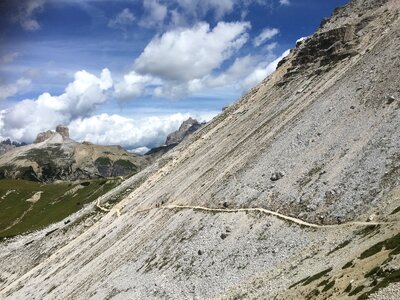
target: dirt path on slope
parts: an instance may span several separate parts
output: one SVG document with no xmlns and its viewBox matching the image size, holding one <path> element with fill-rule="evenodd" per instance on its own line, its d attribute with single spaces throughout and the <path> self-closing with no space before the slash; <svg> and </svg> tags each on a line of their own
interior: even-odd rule
<svg viewBox="0 0 400 300">
<path fill-rule="evenodd" d="M 350 226 L 365 226 L 378 225 L 391 224 L 397 221 L 381 222 L 370 222 L 356 221 L 338 224 L 327 224 L 327 225 L 311 223 L 305 221 L 297 218 L 285 215 L 272 211 L 262 208 L 238 208 L 234 209 L 224 208 L 212 208 L 200 206 L 176 205 L 166 205 L 164 206 L 156 207 L 138 210 L 135 213 L 145 212 L 157 209 L 172 210 L 178 210 L 176 209 L 185 210 L 195 210 L 207 212 L 227 213 L 248 212 L 260 212 L 265 214 L 274 216 L 280 219 L 284 220 L 303 226 L 313 228 L 334 228 Z M 112 209 L 108 210 L 119 215 L 122 213 L 117 209 Z M 100 208 L 104 211 L 106 209 Z"/>
<path fill-rule="evenodd" d="M 325 225 L 319 224 L 310 223 L 297 218 L 292 217 L 262 208 L 241 208 L 233 209 L 225 208 L 227 209 L 219 208 L 211 208 L 199 206 L 194 206 L 172 205 L 161 207 L 164 209 L 190 209 L 203 211 L 216 212 L 234 213 L 239 212 L 259 212 L 277 217 L 277 218 L 289 221 L 296 224 L 308 227 L 315 228 L 334 228 L 346 226 L 366 226 L 375 225 L 388 224 L 392 222 L 365 222 L 357 221 L 338 224 Z"/>
</svg>

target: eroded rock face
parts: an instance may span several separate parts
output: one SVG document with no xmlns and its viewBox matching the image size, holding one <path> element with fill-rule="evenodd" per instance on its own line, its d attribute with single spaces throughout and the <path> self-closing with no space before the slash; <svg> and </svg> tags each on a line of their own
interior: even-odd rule
<svg viewBox="0 0 400 300">
<path fill-rule="evenodd" d="M 33 143 L 35 144 L 43 142 L 56 135 L 56 132 L 49 130 L 48 131 L 39 133 Z"/>
<path fill-rule="evenodd" d="M 69 128 L 63 125 L 58 125 L 56 128 L 56 132 L 62 135 L 62 137 L 67 138 L 69 138 Z"/>
<path fill-rule="evenodd" d="M 323 32 L 311 39 L 304 41 L 303 47 L 300 48 L 297 58 L 293 64 L 294 66 L 307 64 L 313 62 L 319 62 L 323 65 L 357 54 L 355 51 L 351 51 L 352 47 L 351 41 L 353 41 L 355 37 L 355 27 L 351 25 L 346 25 L 342 27 Z"/>
<path fill-rule="evenodd" d="M 317 75 L 330 69 L 340 61 L 358 54 L 356 47 L 360 41 L 357 37 L 364 27 L 358 23 L 358 26 L 347 24 L 344 26 L 317 33 L 312 37 L 300 42 L 296 45 L 296 49 L 293 50 L 295 54 L 295 58 L 292 62 L 292 65 L 285 76 L 287 78 L 293 75 L 308 69 L 313 70 L 314 74 Z M 286 58 L 277 65 L 280 66 L 286 62 Z"/>
</svg>

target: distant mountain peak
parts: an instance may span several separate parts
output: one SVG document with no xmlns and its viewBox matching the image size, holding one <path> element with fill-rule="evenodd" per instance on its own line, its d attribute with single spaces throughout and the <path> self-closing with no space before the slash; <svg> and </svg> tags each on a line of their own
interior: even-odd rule
<svg viewBox="0 0 400 300">
<path fill-rule="evenodd" d="M 189 117 L 187 120 L 182 123 L 178 130 L 168 135 L 166 140 L 165 145 L 168 146 L 182 142 L 185 138 L 203 126 L 204 124 L 200 123 L 195 119 Z"/>
</svg>

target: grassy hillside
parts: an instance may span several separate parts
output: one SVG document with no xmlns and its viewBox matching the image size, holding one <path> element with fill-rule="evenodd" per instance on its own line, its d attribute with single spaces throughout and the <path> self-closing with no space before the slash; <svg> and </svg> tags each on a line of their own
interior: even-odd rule
<svg viewBox="0 0 400 300">
<path fill-rule="evenodd" d="M 89 181 L 69 183 L 65 182 L 59 183 L 46 184 L 22 180 L 10 180 L 0 180 L 0 238 L 5 237 L 12 236 L 33 231 L 44 227 L 52 223 L 59 221 L 82 208 L 85 204 L 90 202 L 116 186 L 120 183 L 121 179 L 102 179 Z"/>
</svg>

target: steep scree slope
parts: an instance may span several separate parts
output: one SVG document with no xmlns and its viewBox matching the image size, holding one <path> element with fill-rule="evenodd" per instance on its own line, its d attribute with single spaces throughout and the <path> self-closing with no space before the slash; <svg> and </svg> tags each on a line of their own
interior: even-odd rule
<svg viewBox="0 0 400 300">
<path fill-rule="evenodd" d="M 400 151 L 400 1 L 355 0 L 346 6 L 336 10 L 333 16 L 312 36 L 298 45 L 280 65 L 276 72 L 194 135 L 167 154 L 160 169 L 152 169 L 130 195 L 92 226 L 84 229 L 68 227 L 61 233 L 48 237 L 36 235 L 38 240 L 24 248 L 25 236 L 0 245 L 0 257 L 5 263 L 1 265 L 0 295 L 12 299 L 71 299 L 216 298 L 240 299 L 247 298 L 269 298 L 304 299 L 332 298 L 363 299 L 374 293 L 374 299 L 388 299 L 399 293 L 399 286 L 391 284 L 399 279 L 399 253 Z M 260 212 L 233 209 L 259 207 L 301 220 L 322 225 L 316 229 Z M 190 208 L 194 206 L 219 209 L 214 211 Z M 368 226 L 351 221 L 376 222 Z"/>
</svg>

